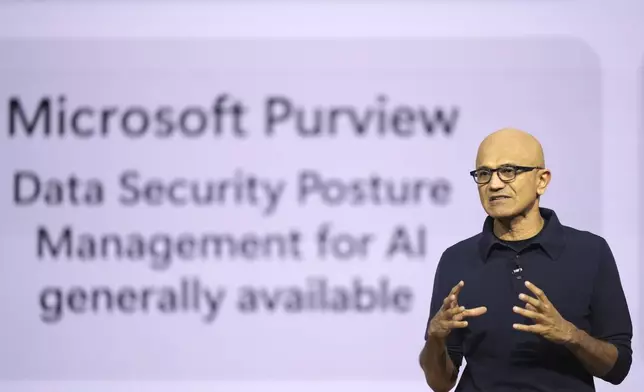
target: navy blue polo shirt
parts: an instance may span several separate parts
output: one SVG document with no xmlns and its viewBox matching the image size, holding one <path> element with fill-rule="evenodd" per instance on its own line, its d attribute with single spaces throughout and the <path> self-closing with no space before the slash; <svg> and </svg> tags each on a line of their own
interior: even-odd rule
<svg viewBox="0 0 644 392">
<path fill-rule="evenodd" d="M 542 290 L 564 318 L 593 337 L 610 342 L 617 347 L 619 354 L 617 362 L 611 371 L 601 378 L 613 384 L 619 384 L 628 374 L 632 360 L 632 326 L 629 311 L 614 258 L 607 242 L 601 236 L 562 225 L 553 210 L 540 208 L 545 224 L 540 233 L 521 248 L 509 246 L 492 234 L 493 220 L 489 217 L 485 220 L 482 232 L 450 247 L 443 253 L 436 271 L 429 319 L 440 309 L 442 302 L 454 285 L 463 280 L 465 284 L 459 296 L 459 305 L 469 308 L 487 306 L 487 313 L 481 316 L 468 318 L 468 328 L 453 330 L 447 338 L 447 350 L 454 364 L 459 369 L 465 357 L 466 365 L 456 390 L 464 392 L 477 391 L 594 391 L 594 379 L 572 352 L 562 345 L 552 343 L 533 333 L 513 330 L 513 323 L 533 324 L 532 320 L 512 312 L 512 306 L 525 307 L 525 303 L 517 297 L 521 293 L 534 296 L 524 285 L 525 280 L 529 280 Z"/>
</svg>

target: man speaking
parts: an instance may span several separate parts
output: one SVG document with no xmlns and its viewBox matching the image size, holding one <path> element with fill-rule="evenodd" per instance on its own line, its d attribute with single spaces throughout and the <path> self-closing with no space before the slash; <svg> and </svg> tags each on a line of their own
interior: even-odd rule
<svg viewBox="0 0 644 392">
<path fill-rule="evenodd" d="M 470 173 L 477 185 L 482 205 L 488 215 L 479 234 L 451 246 L 442 254 L 435 275 L 430 314 L 419 362 L 428 384 L 434 392 L 449 391 L 455 386 L 463 359 L 467 362 L 456 390 L 461 392 L 480 391 L 498 392 L 511 391 L 594 391 L 594 376 L 616 385 L 621 383 L 629 372 L 632 360 L 632 326 L 629 311 L 614 258 L 607 242 L 600 236 L 563 225 L 553 210 L 540 207 L 539 202 L 549 183 L 552 174 L 546 169 L 541 144 L 528 133 L 512 129 L 503 129 L 488 136 L 479 147 L 475 169 Z"/>
</svg>

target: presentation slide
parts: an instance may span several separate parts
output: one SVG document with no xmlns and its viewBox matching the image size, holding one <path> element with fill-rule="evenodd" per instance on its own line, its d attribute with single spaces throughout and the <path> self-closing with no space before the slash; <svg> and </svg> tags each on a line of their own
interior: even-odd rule
<svg viewBox="0 0 644 392">
<path fill-rule="evenodd" d="M 479 143 L 492 128 L 517 125 L 549 131 L 538 135 L 546 147 L 555 186 L 543 201 L 567 211 L 562 219 L 599 231 L 599 215 L 584 213 L 600 203 L 592 188 L 599 163 L 600 79 L 596 57 L 584 44 L 571 40 L 516 40 L 296 40 L 107 41 L 5 42 L 0 50 L 18 54 L 3 65 L 0 124 L 8 124 L 2 138 L 2 215 L 16 224 L 3 227 L 2 237 L 13 239 L 5 245 L 0 295 L 14 300 L 1 302 L 3 314 L 13 314 L 4 327 L 0 372 L 4 378 L 239 378 L 412 379 L 418 376 L 414 364 L 425 325 L 435 264 L 446 247 L 479 231 L 484 217 L 470 173 Z M 24 329 L 30 330 L 30 350 L 21 350 Z M 576 160 L 565 161 L 566 149 L 580 150 Z"/>
</svg>

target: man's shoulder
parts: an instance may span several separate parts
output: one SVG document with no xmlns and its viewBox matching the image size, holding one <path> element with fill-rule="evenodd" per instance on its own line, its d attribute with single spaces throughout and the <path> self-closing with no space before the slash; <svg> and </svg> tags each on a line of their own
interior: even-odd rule
<svg viewBox="0 0 644 392">
<path fill-rule="evenodd" d="M 608 246 L 606 239 L 602 236 L 589 230 L 585 230 L 578 228 L 566 225 L 562 225 L 563 232 L 565 241 L 566 241 L 567 245 L 576 246 L 582 246 L 586 248 L 603 247 Z"/>
<path fill-rule="evenodd" d="M 559 229 L 552 232 L 557 237 L 561 234 L 567 246 L 581 246 L 584 248 L 593 248 L 597 247 L 601 248 L 607 246 L 607 241 L 600 235 L 592 231 L 568 224 L 564 224 L 557 216 L 553 210 L 546 209 L 544 208 L 543 210 L 555 220 Z"/>
<path fill-rule="evenodd" d="M 563 260 L 574 264 L 581 268 L 593 271 L 597 271 L 603 263 L 609 262 L 614 259 L 609 245 L 606 239 L 602 236 L 594 232 L 570 226 L 562 226 L 563 230 L 564 242 Z"/>
</svg>

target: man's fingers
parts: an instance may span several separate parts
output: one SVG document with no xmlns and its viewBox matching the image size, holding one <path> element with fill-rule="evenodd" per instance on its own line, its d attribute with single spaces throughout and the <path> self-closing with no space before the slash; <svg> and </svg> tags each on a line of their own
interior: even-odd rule
<svg viewBox="0 0 644 392">
<path fill-rule="evenodd" d="M 540 313 L 515 306 L 513 309 L 514 312 L 537 321 L 542 321 L 545 317 Z"/>
<path fill-rule="evenodd" d="M 443 308 L 444 310 L 448 310 L 456 306 L 457 306 L 456 297 L 457 296 L 451 295 L 450 295 L 444 299 L 443 304 Z"/>
<path fill-rule="evenodd" d="M 457 303 L 458 295 L 462 287 L 464 286 L 464 282 L 460 281 L 458 284 L 453 287 L 448 296 L 444 299 L 443 304 L 443 308 L 445 309 L 449 309 L 458 306 L 458 301 Z"/>
<path fill-rule="evenodd" d="M 519 294 L 519 299 L 525 302 L 533 307 L 533 308 L 540 309 L 542 308 L 542 302 L 537 299 L 533 297 L 529 296 L 525 294 Z"/>
<path fill-rule="evenodd" d="M 534 325 L 514 324 L 513 323 L 513 328 L 516 330 L 540 334 L 544 331 L 544 327 L 541 325 L 536 324 Z"/>
<path fill-rule="evenodd" d="M 531 311 L 537 312 L 538 311 L 537 308 L 536 308 L 529 303 L 526 303 L 526 309 L 530 310 Z"/>
<path fill-rule="evenodd" d="M 464 328 L 468 326 L 468 322 L 466 321 L 455 321 L 451 320 L 453 321 L 447 321 L 446 324 L 447 328 L 451 329 Z"/>
<path fill-rule="evenodd" d="M 481 307 L 474 308 L 465 310 L 462 314 L 466 317 L 476 317 L 486 313 L 487 312 L 487 308 L 485 306 L 481 306 Z"/>
<path fill-rule="evenodd" d="M 544 292 L 539 288 L 535 285 L 528 281 L 527 282 L 526 280 L 525 285 L 540 301 L 544 303 L 548 303 L 548 299 Z"/>
<path fill-rule="evenodd" d="M 461 280 L 458 284 L 453 287 L 450 293 L 450 295 L 458 295 L 458 294 L 463 286 L 464 286 L 464 282 L 462 281 Z"/>
<path fill-rule="evenodd" d="M 461 307 L 454 307 L 446 311 L 448 318 L 451 318 L 457 315 L 465 310 L 465 307 L 463 306 L 459 306 Z"/>
<path fill-rule="evenodd" d="M 453 317 L 454 320 L 463 320 L 464 318 L 471 317 L 476 317 L 486 313 L 487 312 L 487 308 L 485 306 L 469 309 L 461 310 L 463 311 L 456 313 Z M 463 307 L 462 307 L 458 309 L 463 309 Z"/>
<path fill-rule="evenodd" d="M 469 309 L 467 309 L 463 306 L 450 309 L 446 311 L 446 315 L 453 318 L 458 316 L 463 317 L 474 317 L 479 316 L 487 312 L 487 308 L 485 306 Z"/>
</svg>

